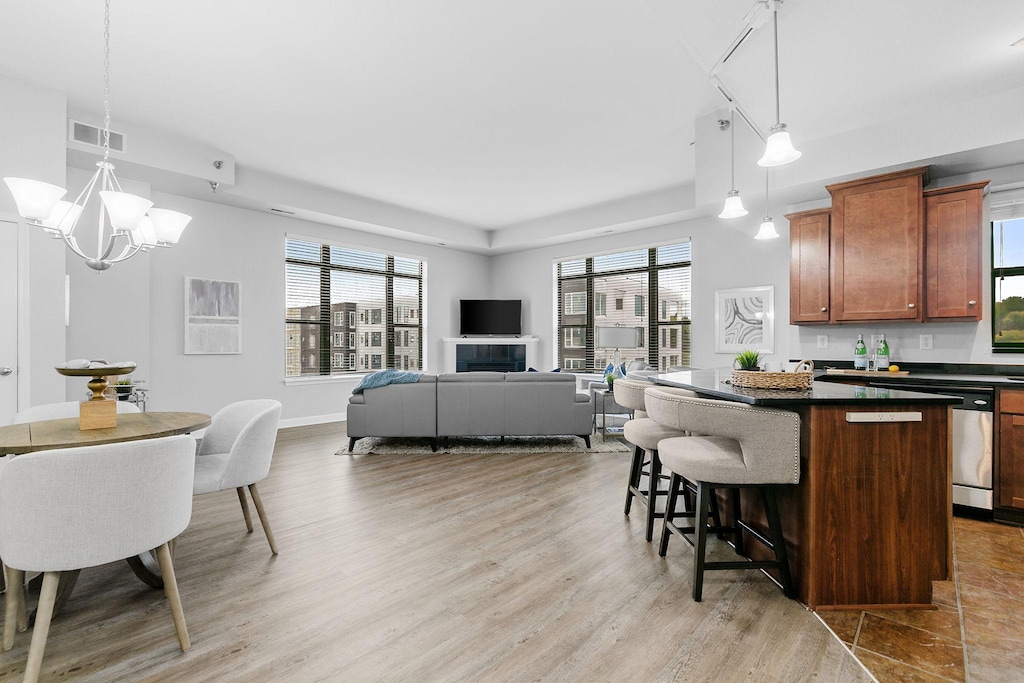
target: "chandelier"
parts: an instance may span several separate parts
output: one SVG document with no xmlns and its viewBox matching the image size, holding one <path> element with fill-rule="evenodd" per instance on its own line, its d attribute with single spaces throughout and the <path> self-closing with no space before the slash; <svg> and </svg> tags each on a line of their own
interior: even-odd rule
<svg viewBox="0 0 1024 683">
<path fill-rule="evenodd" d="M 103 158 L 96 164 L 97 170 L 73 204 L 62 200 L 67 189 L 36 180 L 8 177 L 4 179 L 14 197 L 19 214 L 31 224 L 42 228 L 56 239 L 60 239 L 91 268 L 100 272 L 141 252 L 147 252 L 156 247 L 169 247 L 177 243 L 191 217 L 180 212 L 155 208 L 149 199 L 123 192 L 114 172 L 114 166 L 109 160 L 110 149 L 109 56 L 109 12 L 110 0 L 105 0 L 104 31 L 104 99 Z M 94 191 L 98 192 L 100 202 L 96 238 L 96 251 L 94 256 L 87 255 L 78 244 L 80 218 Z"/>
</svg>

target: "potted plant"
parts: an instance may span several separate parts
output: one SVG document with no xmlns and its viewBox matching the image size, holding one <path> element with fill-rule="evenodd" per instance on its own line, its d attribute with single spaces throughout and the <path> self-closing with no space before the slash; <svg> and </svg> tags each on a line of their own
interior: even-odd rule
<svg viewBox="0 0 1024 683">
<path fill-rule="evenodd" d="M 762 358 L 760 353 L 754 350 L 748 350 L 741 351 L 734 359 L 734 364 L 738 369 L 748 371 L 759 371 Z"/>
<path fill-rule="evenodd" d="M 118 396 L 118 400 L 127 400 L 128 396 L 131 394 L 133 386 L 133 380 L 126 378 L 120 379 L 114 384 L 114 388 Z"/>
</svg>

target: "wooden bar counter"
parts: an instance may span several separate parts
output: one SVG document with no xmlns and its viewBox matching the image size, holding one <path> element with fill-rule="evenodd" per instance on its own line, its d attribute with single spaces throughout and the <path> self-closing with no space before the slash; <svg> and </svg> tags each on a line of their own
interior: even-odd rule
<svg viewBox="0 0 1024 683">
<path fill-rule="evenodd" d="M 932 608 L 932 580 L 948 580 L 952 566 L 952 507 L 951 406 L 960 399 L 938 395 L 819 382 L 807 390 L 746 389 L 729 385 L 730 369 L 666 373 L 650 378 L 654 383 L 691 389 L 701 396 L 789 410 L 801 416 L 801 482 L 779 491 L 780 511 L 799 599 L 811 609 Z M 759 504 L 744 497 L 743 507 L 756 521 Z M 753 551 L 759 544 L 747 544 Z"/>
</svg>

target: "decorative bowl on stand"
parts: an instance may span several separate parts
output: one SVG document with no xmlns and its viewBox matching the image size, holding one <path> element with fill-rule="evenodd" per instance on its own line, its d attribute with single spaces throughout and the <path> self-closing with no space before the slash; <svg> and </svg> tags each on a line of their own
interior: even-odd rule
<svg viewBox="0 0 1024 683">
<path fill-rule="evenodd" d="M 128 361 L 114 364 L 92 364 L 88 367 L 68 367 L 64 365 L 54 367 L 60 375 L 74 377 L 93 377 L 87 384 L 93 395 L 89 400 L 107 400 L 102 394 L 108 385 L 106 376 L 130 374 L 135 371 L 137 365 L 133 362 Z"/>
</svg>

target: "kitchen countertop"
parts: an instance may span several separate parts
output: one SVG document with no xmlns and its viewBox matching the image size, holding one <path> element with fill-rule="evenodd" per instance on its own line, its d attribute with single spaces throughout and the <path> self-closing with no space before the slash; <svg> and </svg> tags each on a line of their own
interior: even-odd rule
<svg viewBox="0 0 1024 683">
<path fill-rule="evenodd" d="M 893 405 L 920 404 L 924 403 L 953 404 L 961 402 L 959 398 L 904 390 L 858 386 L 832 381 L 814 381 L 811 388 L 806 390 L 781 390 L 735 387 L 727 382 L 731 377 L 731 368 L 707 369 L 653 375 L 647 378 L 656 384 L 690 389 L 705 397 L 717 398 L 757 405 L 782 407 L 800 405 L 868 403 L 876 405 L 880 402 Z"/>
</svg>

